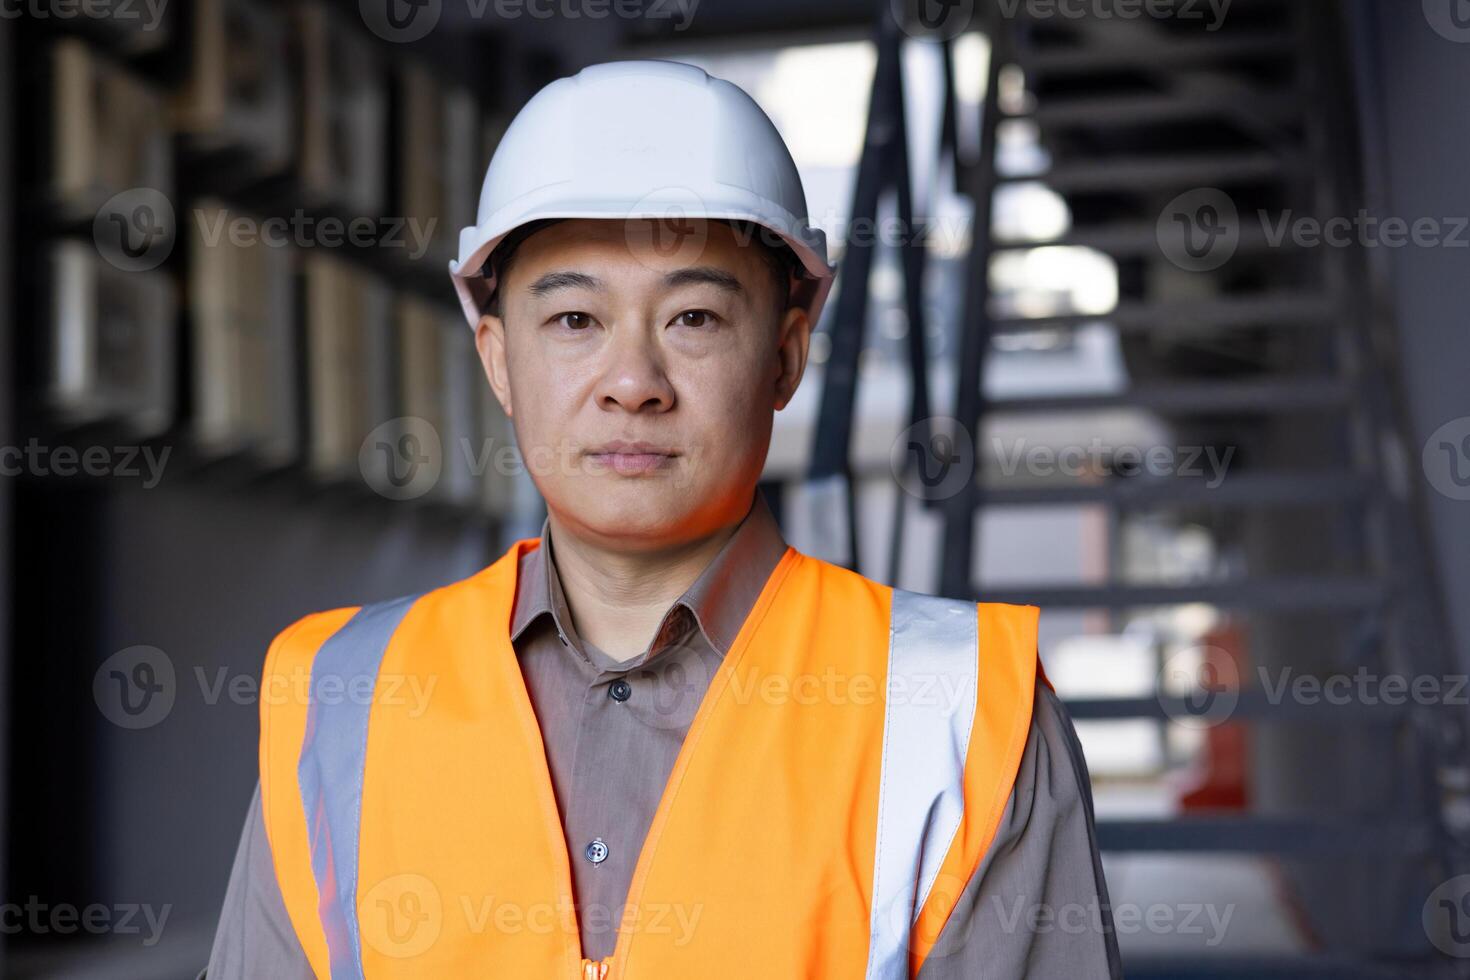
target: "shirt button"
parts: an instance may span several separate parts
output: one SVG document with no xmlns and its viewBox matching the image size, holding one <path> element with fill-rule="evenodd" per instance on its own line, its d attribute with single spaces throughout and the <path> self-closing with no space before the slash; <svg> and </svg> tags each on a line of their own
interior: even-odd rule
<svg viewBox="0 0 1470 980">
<path fill-rule="evenodd" d="M 609 697 L 618 702 L 624 702 L 628 700 L 632 692 L 632 688 L 630 683 L 623 679 L 619 679 L 612 682 L 609 688 Z"/>
<path fill-rule="evenodd" d="M 609 852 L 606 843 L 600 838 L 596 838 L 586 846 L 584 853 L 587 860 L 594 864 L 599 864 L 606 860 Z"/>
</svg>

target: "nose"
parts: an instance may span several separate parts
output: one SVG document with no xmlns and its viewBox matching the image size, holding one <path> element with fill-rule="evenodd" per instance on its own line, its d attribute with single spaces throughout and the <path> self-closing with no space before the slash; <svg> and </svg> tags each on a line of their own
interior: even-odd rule
<svg viewBox="0 0 1470 980">
<path fill-rule="evenodd" d="M 652 332 L 643 330 L 614 330 L 604 351 L 606 366 L 599 379 L 595 394 L 598 407 L 609 411 L 620 410 L 631 413 L 657 413 L 669 410 L 674 404 L 674 392 Z"/>
</svg>

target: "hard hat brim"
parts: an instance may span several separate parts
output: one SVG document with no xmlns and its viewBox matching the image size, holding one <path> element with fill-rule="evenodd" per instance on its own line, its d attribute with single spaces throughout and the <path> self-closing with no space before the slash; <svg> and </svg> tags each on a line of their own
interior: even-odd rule
<svg viewBox="0 0 1470 980">
<path fill-rule="evenodd" d="M 687 199 L 677 195 L 655 199 L 653 195 L 633 204 L 570 202 L 525 202 L 514 214 L 500 215 L 483 225 L 465 228 L 461 233 L 459 259 L 449 261 L 448 269 L 470 327 L 476 327 L 494 290 L 495 282 L 484 266 L 497 245 L 516 228 L 533 221 L 545 219 L 576 219 L 617 220 L 693 218 L 752 222 L 777 234 L 793 251 L 812 280 L 801 300 L 814 326 L 833 284 L 836 269 L 828 264 L 825 233 L 793 218 L 779 208 L 757 207 L 733 202 L 727 207 L 690 207 Z"/>
</svg>

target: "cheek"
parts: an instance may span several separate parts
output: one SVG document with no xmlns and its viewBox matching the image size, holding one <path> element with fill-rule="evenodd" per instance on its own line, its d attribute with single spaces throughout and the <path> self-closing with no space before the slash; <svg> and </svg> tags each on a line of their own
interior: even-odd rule
<svg viewBox="0 0 1470 980">
<path fill-rule="evenodd" d="M 556 388 L 548 388 L 545 367 L 538 359 L 521 353 L 508 355 L 508 375 L 514 412 L 511 419 L 517 445 L 523 462 L 539 488 L 549 479 L 556 479 L 555 448 L 564 437 L 563 426 L 557 422 Z"/>
<path fill-rule="evenodd" d="M 737 363 L 727 361 L 711 370 L 700 370 L 683 385 L 682 406 L 686 415 L 686 433 L 706 460 L 717 461 L 715 469 L 742 469 L 761 464 L 769 442 L 774 406 L 773 386 L 770 375 L 752 359 Z M 750 457 L 759 457 L 753 465 Z"/>
<path fill-rule="evenodd" d="M 712 391 L 708 401 L 712 407 L 718 406 L 719 413 L 733 424 L 745 419 L 757 417 L 770 412 L 773 406 L 772 389 L 768 375 L 748 364 L 730 366 L 711 379 Z"/>
<path fill-rule="evenodd" d="M 548 500 L 565 501 L 579 498 L 584 492 L 575 451 L 587 432 L 588 372 L 586 366 L 535 345 L 535 338 L 524 338 L 519 347 L 513 346 L 507 351 L 507 366 L 514 410 L 512 422 L 522 461 L 537 488 Z"/>
<path fill-rule="evenodd" d="M 558 419 L 565 417 L 579 387 L 574 373 L 533 345 L 534 341 L 528 338 L 507 351 L 507 372 L 516 420 L 524 429 L 526 437 L 533 439 L 555 436 Z"/>
</svg>

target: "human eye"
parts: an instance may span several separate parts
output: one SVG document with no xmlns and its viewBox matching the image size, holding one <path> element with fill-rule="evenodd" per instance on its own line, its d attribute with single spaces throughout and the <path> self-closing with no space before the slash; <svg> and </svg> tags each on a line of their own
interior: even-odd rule
<svg viewBox="0 0 1470 980">
<path fill-rule="evenodd" d="M 550 322 L 574 332 L 580 332 L 591 326 L 595 322 L 589 313 L 577 311 L 563 312 L 552 318 Z"/>
<path fill-rule="evenodd" d="M 718 316 L 711 311 L 703 309 L 692 309 L 681 312 L 671 321 L 671 325 L 684 326 L 695 328 L 704 328 L 714 326 L 719 320 Z"/>
</svg>

